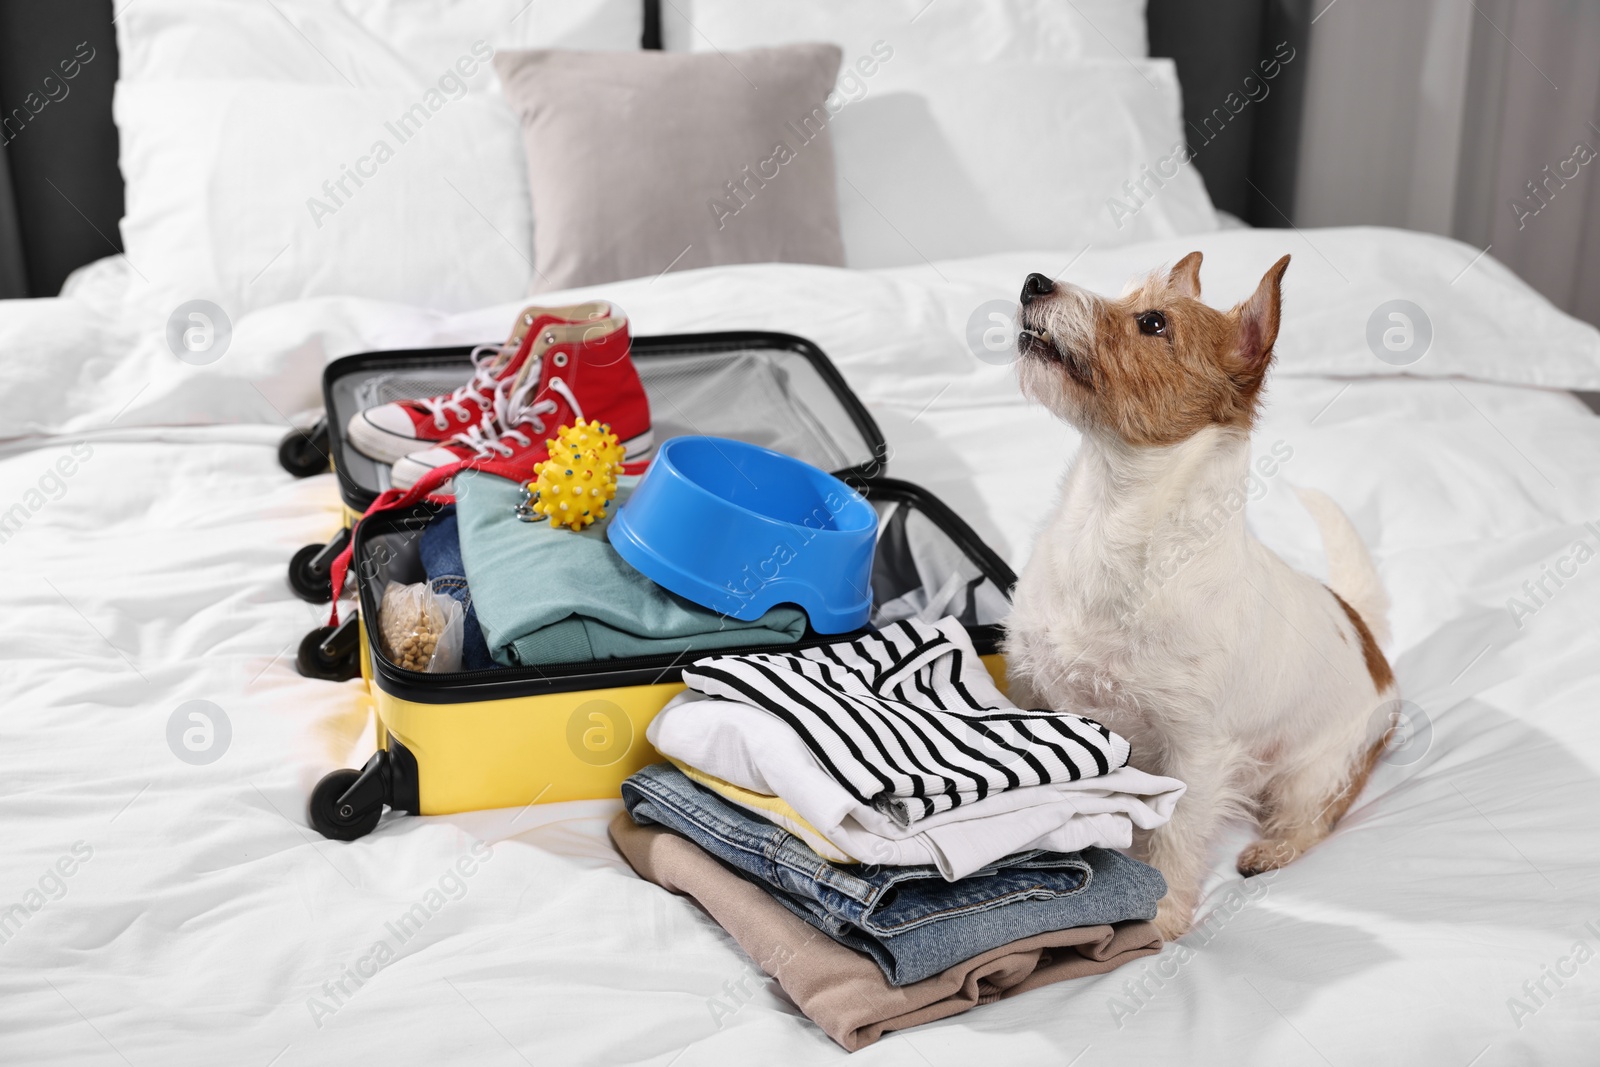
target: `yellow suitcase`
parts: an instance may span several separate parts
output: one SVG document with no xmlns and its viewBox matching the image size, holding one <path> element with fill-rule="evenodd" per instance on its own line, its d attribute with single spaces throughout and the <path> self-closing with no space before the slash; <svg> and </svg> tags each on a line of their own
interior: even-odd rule
<svg viewBox="0 0 1600 1067">
<path fill-rule="evenodd" d="M 378 750 L 363 768 L 334 770 L 315 787 L 308 806 L 311 825 L 327 836 L 348 841 L 372 832 L 386 809 L 424 815 L 618 796 L 622 780 L 658 758 L 644 737 L 651 718 L 682 688 L 681 663 L 671 660 L 619 660 L 445 674 L 409 672 L 388 659 L 376 638 L 377 598 L 388 581 L 422 581 L 417 539 L 438 508 L 424 505 L 367 519 L 355 528 L 351 578 L 357 589 L 360 611 L 344 610 L 341 626 L 315 629 L 303 641 L 296 661 L 303 674 L 335 680 L 363 676 L 377 721 Z M 873 579 L 876 624 L 919 612 L 955 615 L 966 623 L 991 672 L 1004 681 L 997 640 L 1015 576 L 958 515 L 915 485 L 882 477 L 887 451 L 881 432 L 824 354 L 805 339 L 777 333 L 734 332 L 635 338 L 631 352 L 650 399 L 658 441 L 686 432 L 732 437 L 784 451 L 837 474 L 857 486 L 880 513 L 880 535 Z M 387 485 L 387 469 L 349 448 L 341 432 L 352 414 L 376 403 L 445 391 L 471 374 L 470 349 L 463 347 L 362 354 L 331 362 L 324 375 L 327 444 L 346 509 L 346 524 L 328 545 L 306 545 L 291 564 L 290 585 L 307 600 L 327 602 L 326 565 L 352 540 L 351 525 Z M 839 639 L 810 636 L 810 644 Z"/>
<path fill-rule="evenodd" d="M 355 535 L 355 569 L 360 571 L 360 662 L 378 724 L 378 750 L 364 768 L 333 771 L 318 784 L 308 805 L 311 824 L 326 836 L 347 841 L 376 828 L 385 809 L 424 815 L 618 796 L 622 780 L 659 758 L 644 736 L 650 720 L 682 688 L 681 663 L 667 657 L 440 674 L 402 669 L 384 654 L 377 636 L 378 595 L 389 581 L 422 581 L 417 536 L 431 514 L 420 510 L 379 516 L 361 523 Z M 1005 667 L 997 648 L 1015 574 L 962 520 L 927 492 L 905 481 L 873 477 L 854 483 L 880 513 L 880 534 L 873 578 L 875 624 L 920 613 L 927 617 L 955 616 L 964 623 L 991 673 L 1003 688 Z M 809 635 L 798 647 L 841 640 L 840 636 Z"/>
</svg>

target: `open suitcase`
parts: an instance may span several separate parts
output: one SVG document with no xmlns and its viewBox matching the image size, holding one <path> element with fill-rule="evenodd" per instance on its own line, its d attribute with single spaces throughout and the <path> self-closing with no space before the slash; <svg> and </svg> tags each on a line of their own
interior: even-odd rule
<svg viewBox="0 0 1600 1067">
<path fill-rule="evenodd" d="M 433 814 L 618 796 L 622 780 L 658 758 L 643 735 L 652 717 L 682 688 L 680 655 L 448 673 L 420 673 L 401 668 L 384 653 L 377 626 L 380 591 L 390 582 L 423 581 L 418 541 L 438 508 L 422 505 L 369 518 L 356 528 L 351 574 L 357 576 L 359 612 L 347 612 L 338 632 L 316 631 L 306 639 L 320 663 L 349 666 L 364 676 L 377 719 L 377 751 L 363 768 L 335 770 L 318 783 L 309 801 L 310 824 L 327 837 L 349 841 L 371 832 L 386 806 L 402 813 Z M 823 354 L 801 338 L 768 333 L 726 333 L 634 339 L 633 356 L 650 397 L 658 441 L 687 432 L 732 437 L 771 447 L 832 471 L 858 488 L 879 514 L 880 531 L 873 571 L 873 626 L 916 615 L 932 618 L 954 615 L 967 627 L 984 662 L 1003 685 L 998 640 L 1015 574 L 957 515 L 918 486 L 880 476 L 885 446 L 876 425 Z M 467 348 L 355 355 L 329 365 L 324 379 L 330 439 L 349 520 L 359 515 L 385 485 L 387 470 L 346 447 L 340 431 L 352 412 L 373 403 L 446 390 L 470 373 Z M 797 648 L 842 639 L 809 633 Z M 332 542 L 341 548 L 349 529 Z"/>
<path fill-rule="evenodd" d="M 828 358 L 810 342 L 792 335 L 758 332 L 724 332 L 633 338 L 631 354 L 650 399 L 656 441 L 691 433 L 735 438 L 770 447 L 849 479 L 881 473 L 885 445 L 880 431 Z M 298 596 L 313 603 L 329 602 L 331 565 L 349 544 L 349 529 L 388 485 L 388 467 L 357 452 L 345 438 L 344 429 L 355 412 L 394 400 L 448 392 L 471 376 L 470 346 L 357 354 L 336 360 L 325 369 L 323 383 L 326 418 L 319 424 L 337 477 L 345 512 L 340 530 L 326 543 L 305 545 L 289 561 L 288 582 Z M 306 634 L 295 662 L 302 675 L 330 680 L 354 679 L 360 671 L 354 612 L 339 628 L 321 627 Z"/>
</svg>

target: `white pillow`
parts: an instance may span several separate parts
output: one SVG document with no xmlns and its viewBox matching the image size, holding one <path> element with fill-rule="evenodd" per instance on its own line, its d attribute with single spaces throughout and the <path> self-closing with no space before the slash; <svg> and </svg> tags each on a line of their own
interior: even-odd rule
<svg viewBox="0 0 1600 1067">
<path fill-rule="evenodd" d="M 168 300 L 213 299 L 232 317 L 278 301 L 322 295 L 358 295 L 448 310 L 514 299 L 528 290 L 532 247 L 524 158 L 515 118 L 503 100 L 490 58 L 495 48 L 638 49 L 643 28 L 639 0 L 121 0 L 116 20 L 120 69 L 116 107 L 128 209 L 122 227 L 129 261 L 146 279 L 139 286 Z M 358 164 L 381 138 L 396 152 L 371 181 L 337 203 L 320 188 Z M 440 104 L 422 136 L 402 146 L 383 126 L 417 103 Z M 307 203 L 312 197 L 337 210 L 330 216 Z"/>
<path fill-rule="evenodd" d="M 273 80 L 355 87 L 414 87 L 432 83 L 478 41 L 497 49 L 564 48 L 591 50 L 638 49 L 642 32 L 641 0 L 394 0 L 130 0 L 123 0 L 118 16 L 119 78 L 124 81 Z M 491 66 L 470 82 L 473 91 L 497 92 L 498 84 Z"/>
<path fill-rule="evenodd" d="M 175 305 L 191 299 L 211 299 L 235 322 L 249 310 L 285 301 L 328 294 L 362 296 L 451 311 L 516 299 L 530 284 L 531 220 L 518 124 L 502 100 L 449 90 L 367 89 L 272 82 L 206 83 L 120 82 L 113 99 L 127 199 L 122 231 L 126 256 L 149 296 Z"/>
<path fill-rule="evenodd" d="M 831 42 L 844 49 L 846 69 L 880 40 L 893 48 L 903 67 L 950 63 L 987 64 L 1090 58 L 1142 58 L 1148 55 L 1145 0 L 662 0 L 663 45 L 669 51 L 726 51 L 803 42 Z"/>
<path fill-rule="evenodd" d="M 852 101 L 830 100 L 839 111 L 830 124 L 838 170 L 841 228 L 849 267 L 873 268 L 1023 249 L 1082 249 L 1216 230 L 1217 219 L 1196 168 L 1184 162 L 1180 99 L 1175 68 L 1169 60 L 1107 61 L 924 68 L 914 90 L 889 87 L 898 52 L 865 80 L 866 90 Z M 1123 183 L 1143 183 L 1147 192 L 1130 193 Z"/>
</svg>

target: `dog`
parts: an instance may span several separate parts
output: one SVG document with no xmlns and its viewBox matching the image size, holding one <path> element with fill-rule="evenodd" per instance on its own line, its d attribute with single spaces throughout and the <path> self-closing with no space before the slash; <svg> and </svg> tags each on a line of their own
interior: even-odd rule
<svg viewBox="0 0 1600 1067">
<path fill-rule="evenodd" d="M 1032 273 L 1021 290 L 1017 369 L 1023 393 L 1082 431 L 1082 444 L 1017 587 L 1004 643 L 1011 696 L 1021 706 L 1068 710 L 1095 718 L 1130 740 L 1137 768 L 1177 778 L 1189 787 L 1168 824 L 1141 837 L 1137 849 L 1168 881 L 1155 924 L 1169 941 L 1192 925 L 1209 849 L 1226 820 L 1253 814 L 1261 834 L 1237 859 L 1245 877 L 1283 866 L 1326 837 L 1357 796 L 1386 742 L 1388 719 L 1376 713 L 1398 696 L 1392 671 L 1379 645 L 1387 636 L 1387 598 L 1363 543 L 1342 510 L 1320 492 L 1299 491 L 1321 532 L 1330 563 L 1327 586 L 1287 565 L 1246 530 L 1242 495 L 1251 472 L 1250 437 L 1278 334 L 1287 254 L 1267 271 L 1252 296 L 1225 313 L 1200 302 L 1199 251 L 1110 299 Z"/>
</svg>

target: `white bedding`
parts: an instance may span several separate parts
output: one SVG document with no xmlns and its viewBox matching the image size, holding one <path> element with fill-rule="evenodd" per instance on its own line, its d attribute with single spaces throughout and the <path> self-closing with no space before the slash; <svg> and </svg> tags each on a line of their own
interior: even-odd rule
<svg viewBox="0 0 1600 1067">
<path fill-rule="evenodd" d="M 334 530 L 340 505 L 331 476 L 293 481 L 273 458 L 286 416 L 317 405 L 317 373 L 328 358 L 360 349 L 492 339 L 512 317 L 512 304 L 456 317 L 343 298 L 282 305 L 241 319 L 228 354 L 207 368 L 182 364 L 162 347 L 163 310 L 122 305 L 103 276 L 87 298 L 0 306 L 0 421 L 22 436 L 0 447 L 0 514 L 20 503 L 26 518 L 0 545 L 6 597 L 0 752 L 0 907 L 39 905 L 0 945 L 0 1063 L 828 1063 L 845 1056 L 765 981 L 746 982 L 752 963 L 694 906 L 635 879 L 605 842 L 612 801 L 386 820 L 370 838 L 340 845 L 305 826 L 304 799 L 320 775 L 368 756 L 373 735 L 360 684 L 302 680 L 291 665 L 295 644 L 325 613 L 292 597 L 283 575 L 291 551 Z M 1252 514 L 1263 535 L 1314 570 L 1319 549 L 1286 500 L 1290 481 L 1330 491 L 1368 539 L 1394 600 L 1395 666 L 1430 735 L 1379 771 L 1332 839 L 1283 871 L 1242 883 L 1219 848 L 1203 930 L 1133 968 L 1034 992 L 886 1040 L 854 1057 L 866 1064 L 1390 1063 L 1593 1063 L 1600 1019 L 1600 576 L 1592 559 L 1520 621 L 1506 605 L 1580 539 L 1599 547 L 1600 422 L 1560 388 L 1597 386 L 1593 333 L 1526 296 L 1488 259 L 1467 269 L 1471 248 L 1387 231 L 1248 232 L 1199 237 L 1211 301 L 1235 300 L 1279 252 L 1294 252 L 1280 359 L 1256 442 L 1293 449 Z M 864 274 L 799 267 L 735 267 L 604 287 L 634 316 L 637 333 L 761 327 L 815 338 L 868 402 L 894 447 L 889 473 L 931 487 L 1019 567 L 1077 437 L 1017 395 L 1009 370 L 976 361 L 961 341 L 968 316 L 984 299 L 1013 296 L 1027 270 L 1058 272 L 1078 249 Z M 1362 324 L 1379 300 L 1404 295 L 1430 308 L 1435 349 L 1405 377 L 1367 352 Z M 181 762 L 167 744 L 169 717 L 189 700 L 213 701 L 232 725 L 226 754 L 207 766 Z M 1067 276 L 1104 288 L 1188 249 L 1167 243 L 1084 255 Z M 417 902 L 439 904 L 421 930 L 399 946 L 386 924 Z M 394 957 L 358 987 L 348 977 L 382 941 Z M 469 878 L 450 874 L 479 840 L 490 849 Z M 1017 462 L 994 465 L 977 441 L 1014 445 Z"/>
</svg>

